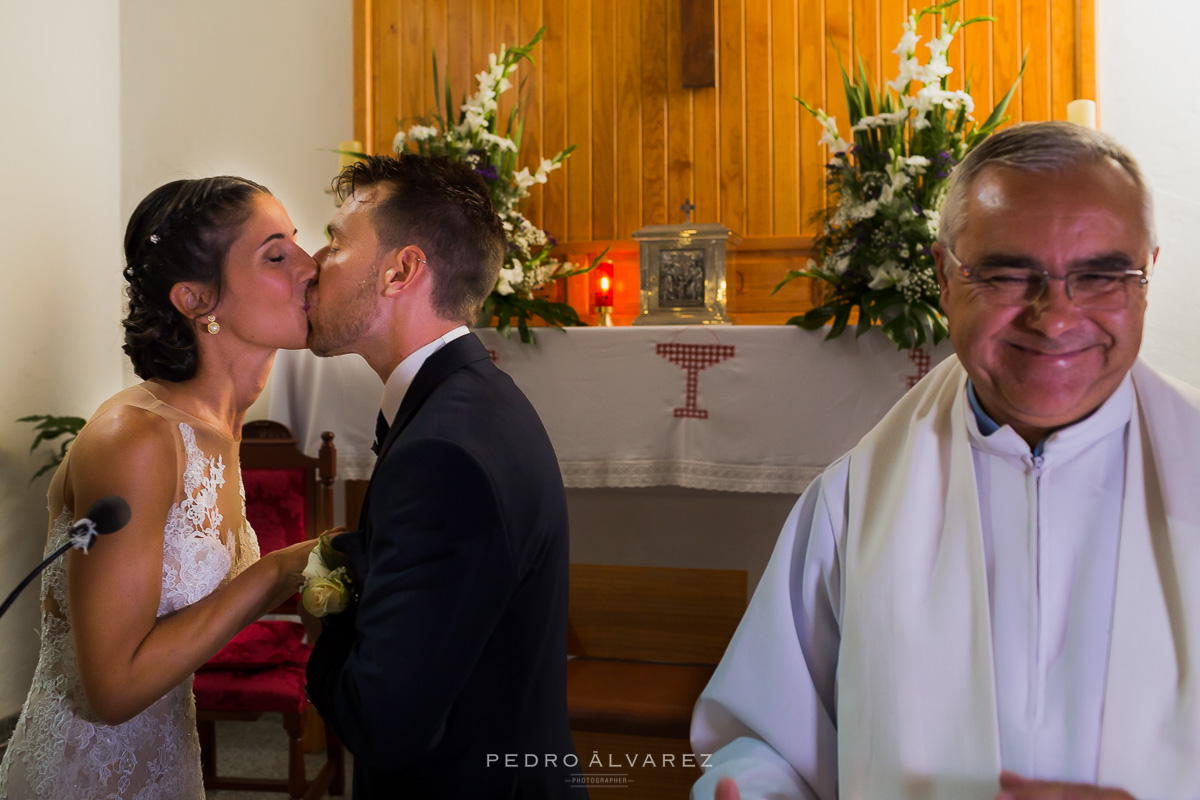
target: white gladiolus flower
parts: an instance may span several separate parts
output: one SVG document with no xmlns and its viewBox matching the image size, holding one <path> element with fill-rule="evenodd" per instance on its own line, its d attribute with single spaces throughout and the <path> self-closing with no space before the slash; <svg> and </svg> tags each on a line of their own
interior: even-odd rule
<svg viewBox="0 0 1200 800">
<path fill-rule="evenodd" d="M 868 130 L 874 128 L 890 126 L 900 124 L 906 121 L 909 116 L 909 111 L 906 107 L 894 112 L 878 114 L 861 118 L 858 123 L 852 127 L 852 131 L 856 132 Z"/>
<path fill-rule="evenodd" d="M 933 208 L 924 209 L 926 222 L 931 235 L 936 238 L 940 223 L 940 210 Z"/>
<path fill-rule="evenodd" d="M 879 199 L 880 205 L 890 205 L 900 191 L 912 181 L 905 169 L 910 160 L 897 156 L 887 164 L 885 169 L 890 181 L 882 190 Z"/>
<path fill-rule="evenodd" d="M 921 80 L 924 73 L 919 61 L 915 58 L 909 58 L 900 60 L 899 71 L 897 77 L 888 82 L 888 86 L 897 92 L 903 92 L 910 83 L 915 80 Z"/>
<path fill-rule="evenodd" d="M 485 128 L 487 124 L 487 112 L 478 106 L 467 103 L 462 108 L 464 115 L 463 122 L 455 129 L 459 134 L 468 136 L 478 130 Z"/>
<path fill-rule="evenodd" d="M 438 132 L 436 128 L 430 126 L 414 125 L 409 128 L 408 134 L 408 138 L 416 142 L 426 141 L 434 138 L 438 136 Z"/>
<path fill-rule="evenodd" d="M 513 152 L 517 152 L 517 145 L 510 139 L 503 137 L 481 130 L 478 135 L 482 141 L 496 146 L 503 150 L 507 150 Z"/>
<path fill-rule="evenodd" d="M 865 202 L 854 202 L 844 198 L 842 203 L 835 214 L 832 221 L 834 225 L 841 225 L 865 220 L 874 216 L 877 212 L 880 204 L 878 200 L 873 200 Z"/>
<path fill-rule="evenodd" d="M 528 168 L 524 167 L 513 175 L 514 182 L 520 192 L 524 192 L 528 190 L 536 180 L 534 176 L 530 175 Z"/>
<path fill-rule="evenodd" d="M 925 170 L 931 163 L 927 157 L 917 155 L 906 158 L 901 157 L 896 160 L 902 163 L 903 167 L 912 174 L 923 174 Z"/>
<path fill-rule="evenodd" d="M 921 38 L 915 31 L 916 24 L 915 17 L 910 16 L 909 20 L 903 24 L 903 34 L 897 46 L 892 52 L 897 55 L 903 60 L 908 59 L 912 57 Z"/>
<path fill-rule="evenodd" d="M 820 143 L 829 147 L 831 155 L 837 155 L 849 149 L 850 144 L 841 138 L 836 123 L 836 119 L 828 115 L 823 111 L 817 110 L 817 118 L 823 129 L 823 133 L 820 139 Z"/>
<path fill-rule="evenodd" d="M 397 131 L 392 144 L 393 152 L 400 153 L 404 150 L 406 142 L 406 134 L 402 131 Z"/>
</svg>

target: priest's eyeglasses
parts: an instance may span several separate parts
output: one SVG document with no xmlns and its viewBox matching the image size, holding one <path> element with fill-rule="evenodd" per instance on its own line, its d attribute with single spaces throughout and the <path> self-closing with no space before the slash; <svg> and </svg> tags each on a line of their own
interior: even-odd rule
<svg viewBox="0 0 1200 800">
<path fill-rule="evenodd" d="M 996 266 L 974 267 L 963 263 L 950 249 L 945 249 L 946 255 L 965 280 L 979 287 L 982 298 L 993 305 L 1016 307 L 1027 305 L 1039 299 L 1046 291 L 1050 281 L 1063 281 L 1067 295 L 1079 308 L 1093 310 L 1114 310 L 1126 307 L 1133 293 L 1142 291 L 1148 284 L 1150 276 L 1150 264 L 1142 269 L 1110 269 L 1096 268 L 1069 272 L 1065 275 L 1056 275 L 1041 269 L 1016 266 Z"/>
</svg>

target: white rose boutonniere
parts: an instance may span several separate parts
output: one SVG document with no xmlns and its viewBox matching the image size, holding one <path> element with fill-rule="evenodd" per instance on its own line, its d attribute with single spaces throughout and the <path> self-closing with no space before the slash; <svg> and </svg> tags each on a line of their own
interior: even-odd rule
<svg viewBox="0 0 1200 800">
<path fill-rule="evenodd" d="M 310 554 L 308 562 L 302 574 L 307 579 L 301 589 L 301 601 L 305 610 L 314 617 L 320 618 L 332 613 L 338 613 L 344 610 L 352 600 L 351 583 L 344 561 L 345 557 L 331 546 L 331 531 L 321 536 Z"/>
</svg>

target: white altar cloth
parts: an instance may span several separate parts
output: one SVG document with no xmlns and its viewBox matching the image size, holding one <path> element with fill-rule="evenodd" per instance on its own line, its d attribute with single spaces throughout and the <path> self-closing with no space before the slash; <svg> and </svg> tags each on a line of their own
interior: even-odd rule
<svg viewBox="0 0 1200 800">
<path fill-rule="evenodd" d="M 510 375 L 536 408 L 556 450 L 566 487 L 580 488 L 674 486 L 702 489 L 796 494 L 871 428 L 919 375 L 952 352 L 947 342 L 925 355 L 901 352 L 876 330 L 856 341 L 852 331 L 829 343 L 820 334 L 787 326 L 646 327 L 538 329 L 536 347 L 509 341 L 489 329 L 475 330 L 499 367 Z M 383 387 L 379 379 L 358 355 L 321 359 L 301 351 L 280 353 L 275 363 L 269 408 L 271 417 L 289 426 L 307 454 L 317 455 L 322 430 L 334 431 L 340 479 L 367 479 L 375 460 L 370 448 Z"/>
</svg>

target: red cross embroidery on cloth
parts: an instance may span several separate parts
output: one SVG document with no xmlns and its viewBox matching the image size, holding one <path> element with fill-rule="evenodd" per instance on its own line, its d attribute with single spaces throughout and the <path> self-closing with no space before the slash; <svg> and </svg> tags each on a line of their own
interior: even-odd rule
<svg viewBox="0 0 1200 800">
<path fill-rule="evenodd" d="M 698 372 L 734 356 L 735 346 L 712 344 L 695 344 L 670 342 L 656 344 L 656 353 L 687 371 L 685 408 L 674 408 L 674 417 L 683 418 L 708 419 L 708 411 L 697 406 L 698 389 Z"/>
<path fill-rule="evenodd" d="M 917 374 L 906 376 L 905 381 L 906 389 L 912 389 L 929 371 L 931 363 L 931 358 L 922 348 L 918 347 L 909 351 L 908 359 L 917 367 Z"/>
</svg>

